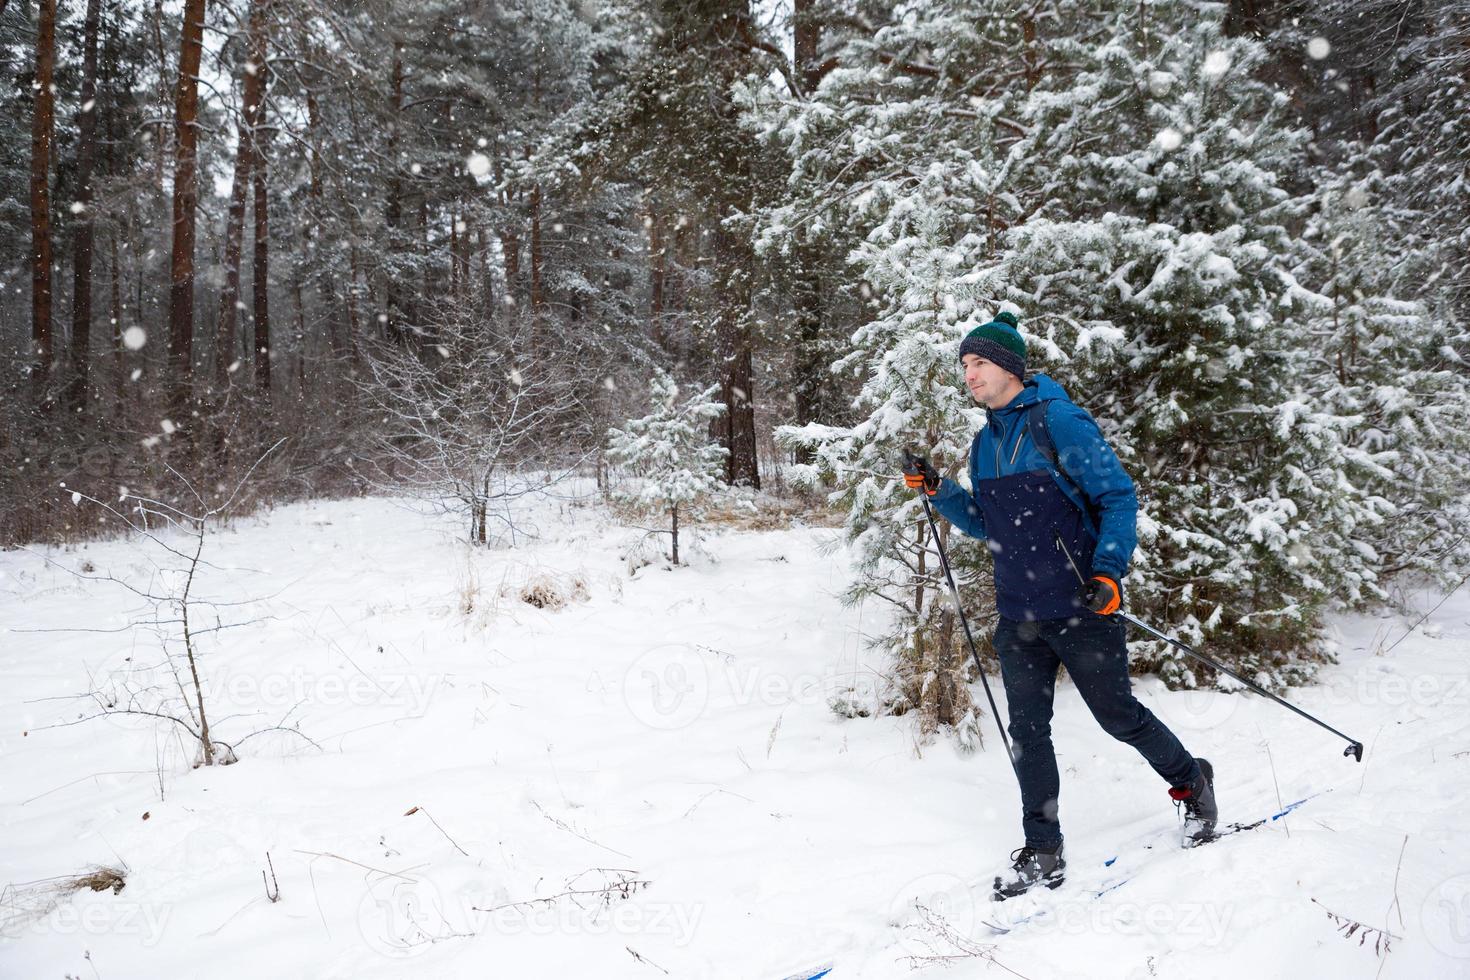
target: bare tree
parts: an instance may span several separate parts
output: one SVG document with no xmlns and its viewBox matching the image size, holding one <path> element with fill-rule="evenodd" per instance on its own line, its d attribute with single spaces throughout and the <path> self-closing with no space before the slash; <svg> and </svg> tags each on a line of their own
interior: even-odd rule
<svg viewBox="0 0 1470 980">
<path fill-rule="evenodd" d="M 211 528 L 226 518 L 241 500 L 247 482 L 283 439 L 260 456 L 227 498 L 212 508 L 191 481 L 169 467 L 185 494 L 198 506 L 191 511 L 160 500 L 124 491 L 116 505 L 79 491 L 70 491 L 73 505 L 88 504 L 128 529 L 142 547 L 153 572 L 144 586 L 106 572 L 76 571 L 43 555 L 45 561 L 84 580 L 112 582 L 144 601 L 150 612 L 124 628 L 150 630 L 160 639 L 160 660 L 141 663 L 139 654 L 130 654 L 126 664 L 91 679 L 90 689 L 80 697 L 92 703 L 93 711 L 60 724 L 71 725 L 114 714 L 150 718 L 167 723 L 198 749 L 195 765 L 227 765 L 237 761 L 237 749 L 244 741 L 266 732 L 285 732 L 312 741 L 283 719 L 228 742 L 217 733 L 202 669 L 203 639 L 259 622 L 261 618 L 225 621 L 240 610 L 257 604 L 261 599 L 236 600 L 214 599 L 201 594 L 201 573 L 206 569 L 224 571 L 203 557 Z"/>
<path fill-rule="evenodd" d="M 557 459 L 554 449 L 584 417 L 578 379 L 555 363 L 544 347 L 533 343 L 532 317 L 513 315 L 498 321 L 461 313 L 451 313 L 434 326 L 437 342 L 420 351 L 391 343 L 375 349 L 370 360 L 370 377 L 360 386 L 381 414 L 377 484 L 384 489 L 403 491 L 463 515 L 471 543 L 485 544 L 489 541 L 488 521 L 498 519 L 513 536 L 517 528 L 504 506 L 569 472 L 580 460 Z M 527 472 L 537 465 L 546 471 L 539 480 Z"/>
</svg>

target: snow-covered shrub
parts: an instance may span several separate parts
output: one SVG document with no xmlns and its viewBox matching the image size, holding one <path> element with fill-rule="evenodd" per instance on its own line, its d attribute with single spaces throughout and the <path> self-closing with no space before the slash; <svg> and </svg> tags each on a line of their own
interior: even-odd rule
<svg viewBox="0 0 1470 980">
<path fill-rule="evenodd" d="M 579 576 L 559 576 L 543 572 L 539 572 L 529 577 L 518 591 L 518 598 L 523 602 L 541 609 L 554 610 L 560 609 L 571 603 L 585 601 L 589 597 L 586 586 Z"/>
</svg>

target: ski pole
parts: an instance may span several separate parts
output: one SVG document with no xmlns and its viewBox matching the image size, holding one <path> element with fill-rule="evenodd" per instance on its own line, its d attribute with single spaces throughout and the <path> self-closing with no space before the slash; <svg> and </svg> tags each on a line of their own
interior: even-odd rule
<svg viewBox="0 0 1470 980">
<path fill-rule="evenodd" d="M 978 672 L 989 704 L 996 721 L 1009 761 L 1019 780 L 1015 756 L 998 708 L 989 685 L 966 617 L 963 610 L 959 593 L 937 527 L 927 492 L 923 492 L 921 497 L 931 535 L 939 556 L 944 575 L 970 651 Z M 913 452 L 905 450 L 906 461 L 917 458 Z"/>
<path fill-rule="evenodd" d="M 1182 642 L 1144 623 L 1120 609 L 1116 614 L 1128 623 L 1171 645 L 1197 660 L 1236 679 L 1253 691 L 1266 697 L 1347 741 L 1349 745 L 1343 752 L 1344 757 L 1350 756 L 1361 763 L 1364 747 L 1361 742 L 1348 736 L 1317 718 L 1244 677 L 1232 669 L 1213 659 L 1196 651 Z M 1085 585 L 1086 581 L 1059 534 L 1054 531 L 1058 547 L 1066 557 L 1079 581 Z"/>
</svg>

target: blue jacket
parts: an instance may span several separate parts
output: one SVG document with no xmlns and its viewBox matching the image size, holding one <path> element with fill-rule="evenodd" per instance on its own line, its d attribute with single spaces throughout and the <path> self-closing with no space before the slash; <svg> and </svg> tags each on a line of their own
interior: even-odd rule
<svg viewBox="0 0 1470 980">
<path fill-rule="evenodd" d="M 1091 569 L 1084 563 L 1082 573 L 1107 575 L 1120 582 L 1126 573 L 1136 544 L 1137 499 L 1133 483 L 1088 412 L 1072 402 L 1063 388 L 1049 377 L 1037 374 L 1027 381 L 1021 392 L 1006 407 L 990 410 L 987 425 L 976 435 L 970 451 L 969 474 L 972 487 L 979 488 L 984 481 L 1040 470 L 1050 473 L 1064 496 L 1080 511 L 1092 542 Z M 982 511 L 975 497 L 954 481 L 945 478 L 931 502 L 951 523 L 967 535 L 983 540 L 988 538 Z M 1048 402 L 1047 422 L 1059 463 L 1072 480 L 1060 478 L 1031 440 L 1027 422 L 1029 406 L 1039 401 Z M 1031 532 L 1042 539 L 1035 546 L 1055 549 L 1049 530 L 1038 525 Z M 1078 496 L 1072 481 L 1081 488 L 1085 500 Z"/>
</svg>

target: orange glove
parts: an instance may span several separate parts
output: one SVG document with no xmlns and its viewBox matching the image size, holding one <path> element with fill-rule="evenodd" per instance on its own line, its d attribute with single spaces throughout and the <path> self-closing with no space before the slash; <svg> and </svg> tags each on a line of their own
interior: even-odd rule
<svg viewBox="0 0 1470 980">
<path fill-rule="evenodd" d="M 1121 603 L 1121 590 L 1117 581 L 1109 576 L 1095 575 L 1082 587 L 1079 597 L 1082 604 L 1092 611 L 1102 615 L 1111 615 L 1119 610 Z"/>
<path fill-rule="evenodd" d="M 914 453 L 906 451 L 903 469 L 905 484 L 912 489 L 923 489 L 927 495 L 932 496 L 936 494 L 940 486 L 941 477 L 928 460 Z"/>
</svg>

